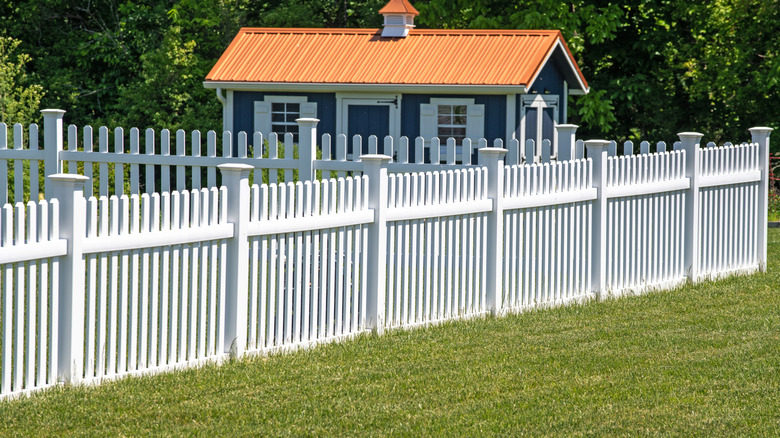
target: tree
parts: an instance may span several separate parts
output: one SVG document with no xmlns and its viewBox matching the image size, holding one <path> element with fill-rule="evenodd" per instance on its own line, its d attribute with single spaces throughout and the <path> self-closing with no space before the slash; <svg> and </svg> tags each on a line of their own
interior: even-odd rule
<svg viewBox="0 0 780 438">
<path fill-rule="evenodd" d="M 44 94 L 43 89 L 40 85 L 31 83 L 24 68 L 30 59 L 29 55 L 22 53 L 14 54 L 21 42 L 13 38 L 0 36 L 0 122 L 29 124 L 37 120 L 40 102 Z"/>
<path fill-rule="evenodd" d="M 417 6 L 420 12 L 418 22 L 422 27 L 442 28 L 523 29 L 557 29 L 561 31 L 575 57 L 587 75 L 590 65 L 586 61 L 585 51 L 588 46 L 601 44 L 614 40 L 621 22 L 620 18 L 623 12 L 618 6 L 610 2 L 597 2 L 582 0 L 563 2 L 556 0 L 524 0 L 520 1 L 502 0 L 432 0 Z M 595 93 L 577 98 L 574 107 L 582 123 L 592 126 L 596 132 L 611 132 L 616 121 L 611 99 L 605 92 L 596 90 Z"/>
<path fill-rule="evenodd" d="M 678 131 L 700 130 L 711 140 L 745 139 L 749 126 L 762 125 L 780 127 L 780 64 L 780 0 L 625 0 L 617 4 L 607 0 L 571 0 L 564 2 L 549 0 L 432 0 L 417 6 L 420 11 L 419 24 L 431 27 L 561 29 L 591 87 L 591 94 L 571 99 L 570 121 L 581 125 L 578 136 L 656 140 L 675 138 Z"/>
</svg>

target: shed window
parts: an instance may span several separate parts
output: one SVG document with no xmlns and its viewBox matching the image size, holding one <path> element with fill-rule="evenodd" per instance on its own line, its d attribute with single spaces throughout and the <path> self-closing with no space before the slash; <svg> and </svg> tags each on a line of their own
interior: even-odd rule
<svg viewBox="0 0 780 438">
<path fill-rule="evenodd" d="M 463 140 L 469 138 L 475 146 L 479 139 L 484 137 L 485 125 L 485 106 L 481 104 L 476 104 L 475 99 L 467 98 L 431 98 L 429 104 L 420 104 L 420 134 L 424 139 L 426 149 L 430 146 L 432 137 L 438 137 L 440 141 L 440 157 L 444 157 L 446 153 L 446 143 L 449 138 L 453 138 L 456 142 L 456 149 L 455 153 L 457 162 L 461 161 L 464 153 L 470 153 L 462 148 Z"/>
<path fill-rule="evenodd" d="M 467 133 L 468 105 L 437 105 L 437 136 L 441 139 L 447 139 L 451 137 L 455 139 L 458 144 L 462 144 L 462 140 L 467 137 Z"/>
<path fill-rule="evenodd" d="M 303 118 L 316 118 L 317 114 L 317 106 L 316 102 L 307 102 L 306 96 L 290 96 L 266 95 L 263 101 L 255 101 L 254 106 L 254 131 L 263 133 L 267 137 L 271 132 L 275 132 L 281 140 L 286 133 L 291 133 L 296 143 L 299 139 L 299 129 L 296 119 Z"/>
<path fill-rule="evenodd" d="M 292 133 L 295 142 L 298 142 L 298 135 L 299 131 L 296 119 L 301 118 L 300 111 L 300 103 L 273 102 L 271 106 L 272 111 L 271 116 L 272 122 L 271 131 L 277 133 L 280 137 L 287 133 Z"/>
</svg>

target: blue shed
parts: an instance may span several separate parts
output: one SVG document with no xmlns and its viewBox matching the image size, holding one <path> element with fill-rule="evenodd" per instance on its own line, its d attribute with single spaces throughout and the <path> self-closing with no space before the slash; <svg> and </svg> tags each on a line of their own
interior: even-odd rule
<svg viewBox="0 0 780 438">
<path fill-rule="evenodd" d="M 414 30 L 415 9 L 406 0 L 392 0 L 380 12 L 385 16 L 383 29 L 242 28 L 206 78 L 205 87 L 215 89 L 223 105 L 223 129 L 231 131 L 292 133 L 297 137 L 297 117 L 319 118 L 318 132 L 332 134 L 423 137 L 455 138 L 458 143 L 464 139 L 534 139 L 538 144 L 545 138 L 556 144 L 554 125 L 567 122 L 567 96 L 588 93 L 588 85 L 559 31 L 535 30 Z"/>
</svg>

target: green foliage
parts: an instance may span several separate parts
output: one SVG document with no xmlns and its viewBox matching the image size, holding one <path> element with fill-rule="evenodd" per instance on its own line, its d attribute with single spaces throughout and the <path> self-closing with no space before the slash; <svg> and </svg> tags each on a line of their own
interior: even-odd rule
<svg viewBox="0 0 780 438">
<path fill-rule="evenodd" d="M 609 131 L 611 127 L 617 120 L 614 114 L 614 108 L 611 101 L 606 95 L 606 90 L 595 90 L 586 95 L 582 96 L 578 98 L 579 109 L 578 113 L 581 123 L 586 126 L 595 126 L 605 131 Z"/>
<path fill-rule="evenodd" d="M 780 129 L 780 27 L 780 0 L 626 0 L 618 3 L 601 0 L 423 0 L 412 2 L 421 13 L 416 22 L 419 27 L 460 28 L 560 29 L 591 87 L 591 94 L 570 100 L 569 122 L 580 124 L 579 137 L 670 139 L 678 132 L 692 130 L 703 131 L 708 139 L 737 141 L 747 139 L 749 126 L 766 125 Z M 221 109 L 213 91 L 205 90 L 201 82 L 241 26 L 296 27 L 380 27 L 383 19 L 377 12 L 387 0 L 265 0 L 261 2 L 239 0 L 0 0 L 0 34 L 22 42 L 13 48 L 24 55 L 11 61 L 18 69 L 3 68 L 0 81 L 7 82 L 8 71 L 27 71 L 27 78 L 15 82 L 29 90 L 25 119 L 36 118 L 36 97 L 42 106 L 66 109 L 68 123 L 115 126 L 220 129 Z M 780 142 L 773 142 L 775 150 L 780 150 Z"/>
<path fill-rule="evenodd" d="M 780 221 L 780 195 L 776 189 L 772 189 L 769 193 L 768 202 L 768 221 L 773 222 Z"/>
<path fill-rule="evenodd" d="M 203 88 L 202 81 L 211 66 L 210 62 L 202 60 L 195 52 L 196 44 L 194 40 L 184 41 L 180 27 L 170 27 L 160 47 L 141 56 L 141 67 L 140 80 L 119 88 L 119 105 L 128 109 L 122 122 L 130 126 L 193 130 L 219 130 L 221 126 L 221 108 L 219 102 L 214 98 L 213 91 Z"/>
<path fill-rule="evenodd" d="M 570 122 L 580 124 L 579 137 L 673 139 L 676 133 L 695 129 L 714 141 L 747 139 L 747 128 L 763 124 L 780 129 L 780 58 L 780 0 L 628 0 L 618 3 L 593 0 L 576 0 L 564 2 L 549 0 L 496 1 L 492 0 L 431 0 L 417 6 L 420 11 L 419 24 L 424 27 L 561 29 L 591 88 L 591 94 L 573 99 L 569 113 Z"/>
<path fill-rule="evenodd" d="M 30 60 L 30 56 L 24 53 L 16 53 L 17 49 L 21 42 L 13 38 L 0 36 L 0 121 L 8 124 L 19 123 L 26 125 L 38 120 L 40 101 L 44 95 L 43 88 L 36 84 L 31 84 L 26 72 L 25 66 Z"/>
</svg>

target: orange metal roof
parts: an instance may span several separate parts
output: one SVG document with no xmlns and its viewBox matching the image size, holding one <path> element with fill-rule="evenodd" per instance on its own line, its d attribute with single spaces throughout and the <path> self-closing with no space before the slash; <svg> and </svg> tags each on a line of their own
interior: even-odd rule
<svg viewBox="0 0 780 438">
<path fill-rule="evenodd" d="M 384 7 L 379 10 L 379 14 L 408 14 L 419 15 L 419 13 L 411 4 L 408 0 L 390 0 Z"/>
<path fill-rule="evenodd" d="M 368 29 L 242 28 L 238 34 L 206 77 L 206 82 L 253 82 L 342 84 L 444 85 L 489 85 L 530 86 L 559 41 L 583 85 L 587 89 L 587 84 L 559 31 L 535 30 L 429 30 L 413 29 L 406 38 L 381 38 L 381 30 Z"/>
</svg>

